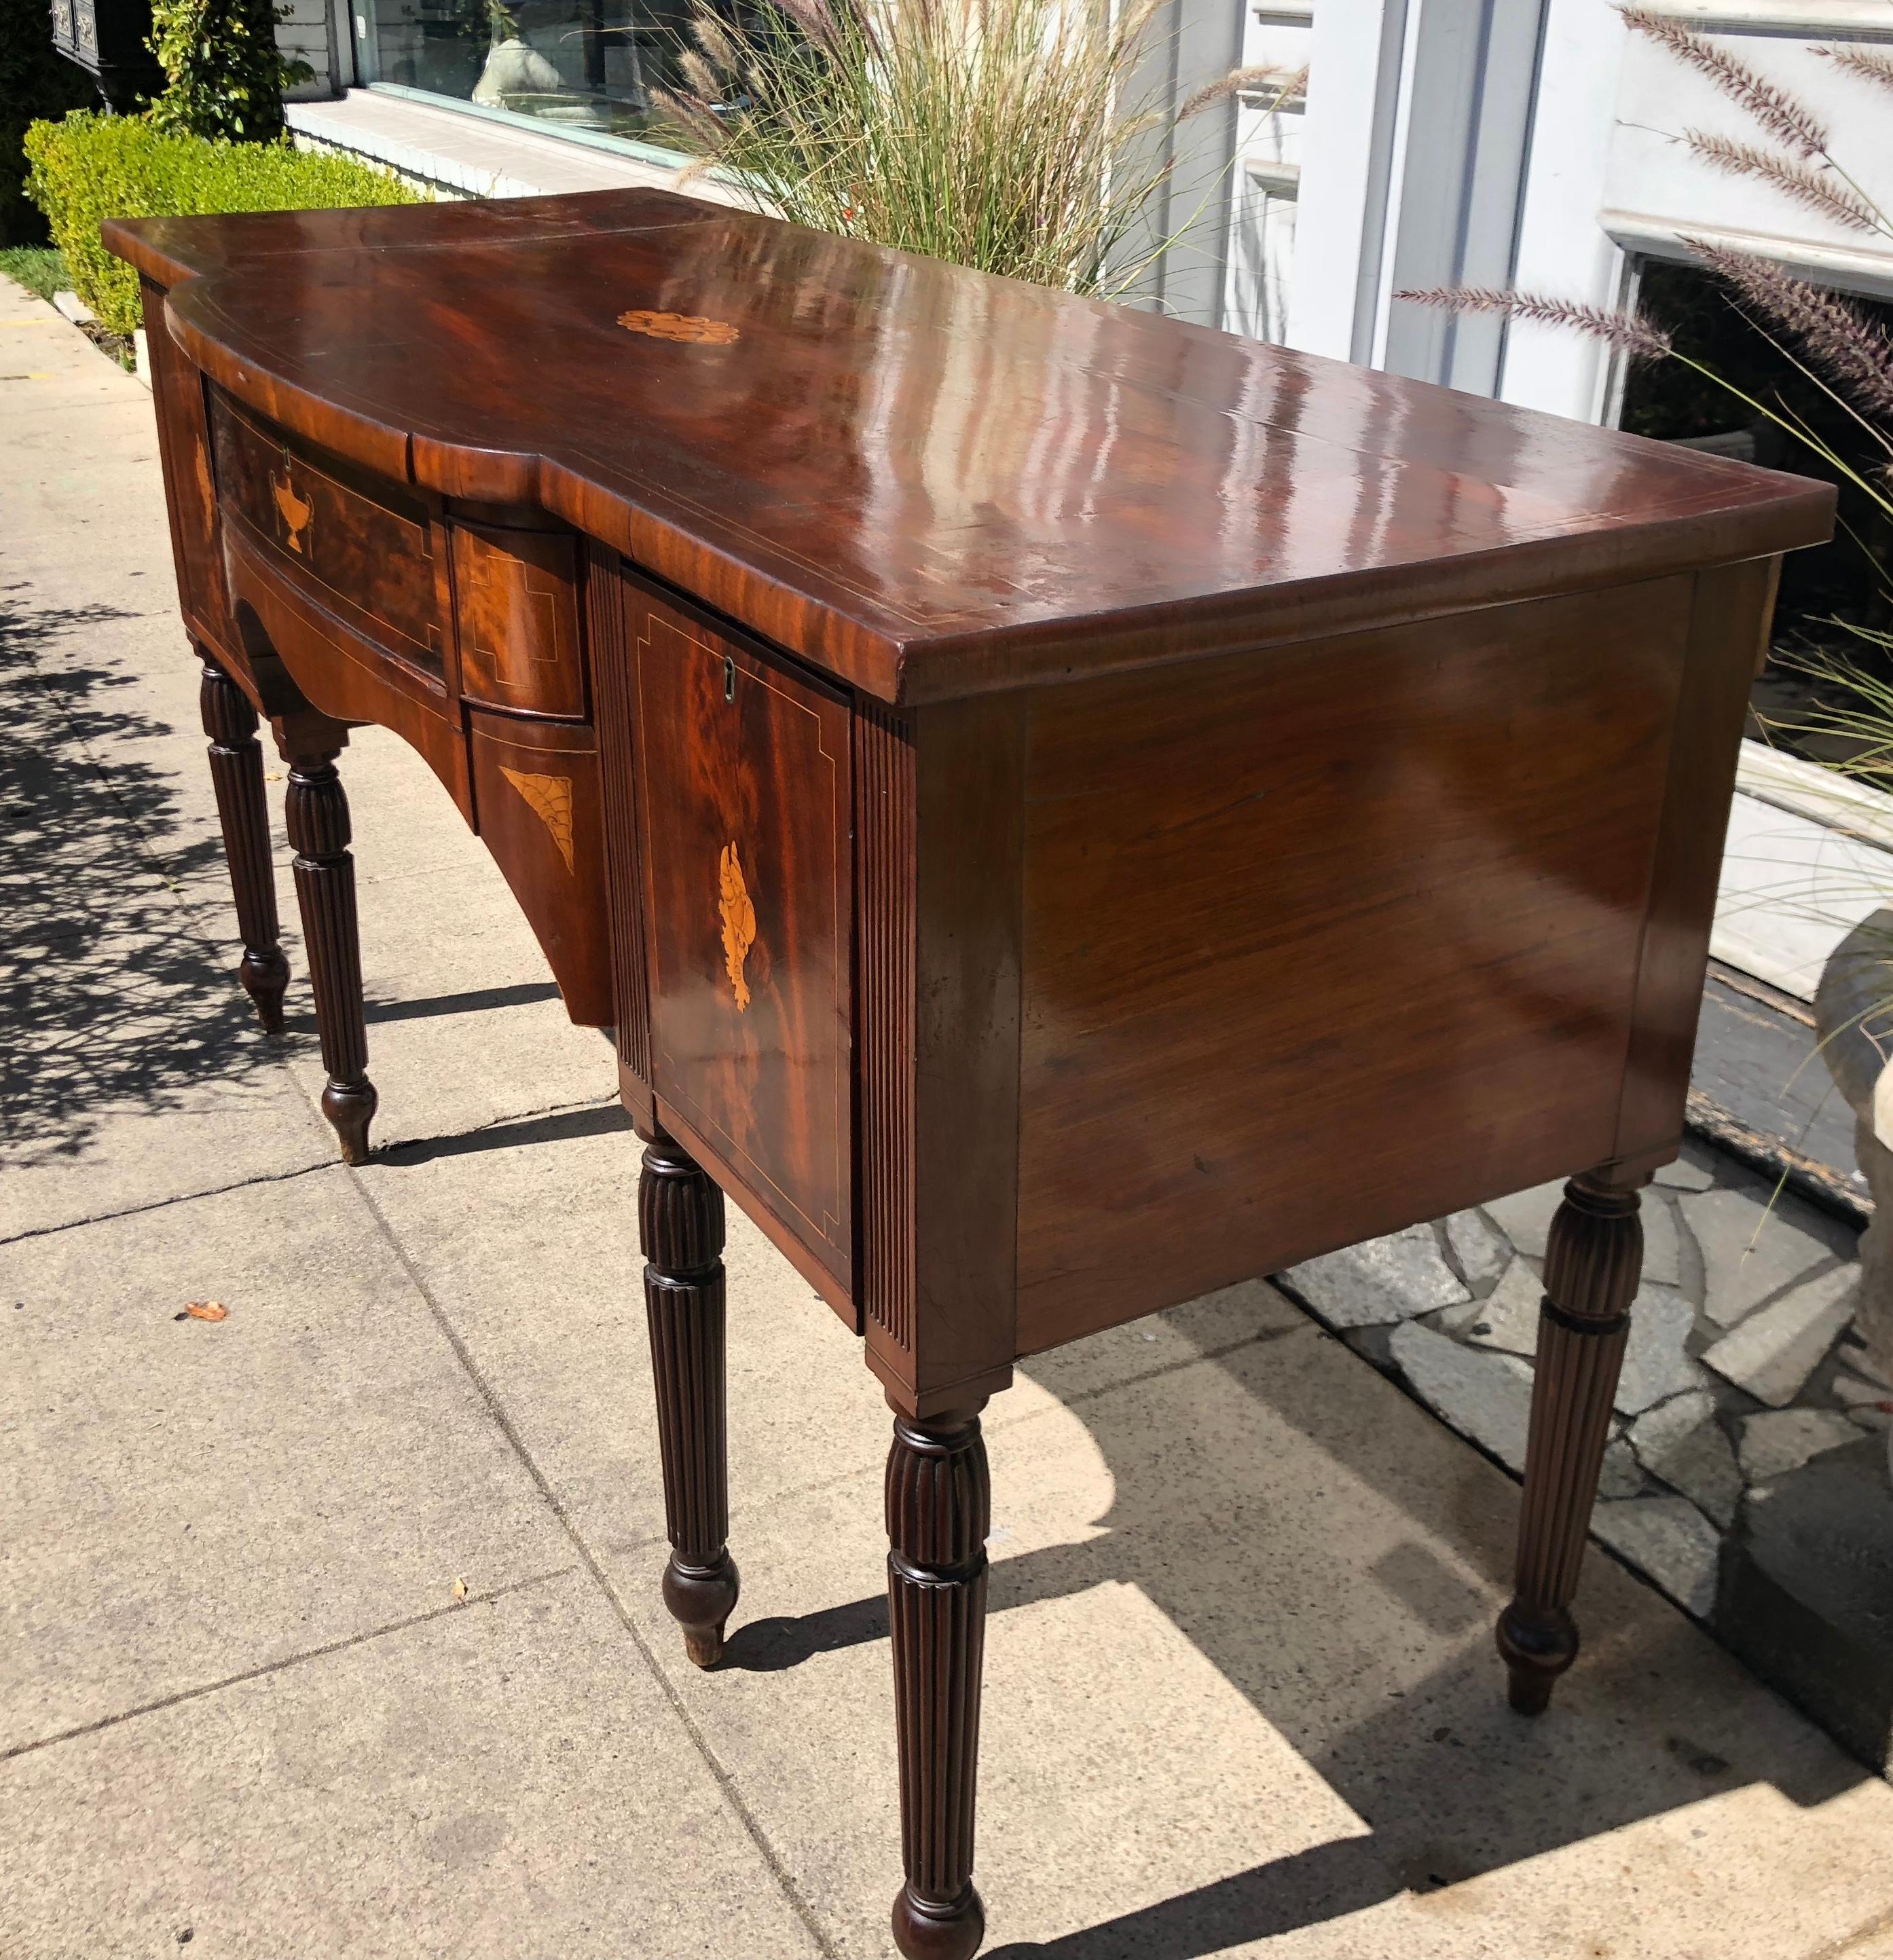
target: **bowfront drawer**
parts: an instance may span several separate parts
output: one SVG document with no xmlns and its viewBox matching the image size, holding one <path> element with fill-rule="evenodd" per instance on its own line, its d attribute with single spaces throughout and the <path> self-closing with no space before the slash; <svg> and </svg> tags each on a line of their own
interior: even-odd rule
<svg viewBox="0 0 1893 1960">
<path fill-rule="evenodd" d="M 254 418 L 220 392 L 213 391 L 211 421 L 219 504 L 224 519 L 237 521 L 297 586 L 355 631 L 437 681 L 443 676 L 442 638 L 431 527 L 425 508 L 393 483 L 358 475 L 335 460 L 317 457 L 281 430 Z"/>
<path fill-rule="evenodd" d="M 577 539 L 569 533 L 488 527 L 456 520 L 452 523 L 453 581 L 463 698 L 469 701 L 521 714 L 577 719 L 585 713 L 584 680 L 578 622 Z"/>
<path fill-rule="evenodd" d="M 625 593 L 635 662 L 652 1089 L 737 1185 L 757 1199 L 845 1293 L 852 1285 L 851 747 L 848 709 L 842 695 L 749 643 L 727 637 L 628 582 Z"/>
</svg>

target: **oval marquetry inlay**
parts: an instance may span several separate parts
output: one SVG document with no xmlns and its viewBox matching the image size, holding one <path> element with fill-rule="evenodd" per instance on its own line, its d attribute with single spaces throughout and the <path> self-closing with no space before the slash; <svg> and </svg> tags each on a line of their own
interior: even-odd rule
<svg viewBox="0 0 1893 1960">
<path fill-rule="evenodd" d="M 746 1011 L 752 999 L 743 969 L 756 934 L 756 915 L 742 871 L 736 843 L 733 841 L 724 848 L 720 862 L 719 907 L 727 969 L 739 1011 Z"/>
<path fill-rule="evenodd" d="M 629 331 L 662 339 L 694 344 L 728 345 L 740 339 L 739 329 L 728 323 L 706 317 L 644 310 L 630 310 L 619 315 L 618 323 Z"/>
</svg>

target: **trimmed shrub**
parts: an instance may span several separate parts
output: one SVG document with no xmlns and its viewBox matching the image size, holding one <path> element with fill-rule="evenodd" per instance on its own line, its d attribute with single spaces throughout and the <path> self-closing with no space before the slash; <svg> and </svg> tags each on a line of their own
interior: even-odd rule
<svg viewBox="0 0 1893 1960">
<path fill-rule="evenodd" d="M 167 87 L 150 110 L 152 125 L 163 134 L 250 142 L 274 142 L 285 134 L 282 97 L 283 87 L 308 79 L 313 72 L 304 62 L 288 60 L 278 52 L 274 29 L 291 10 L 270 0 L 154 0 L 151 46 L 167 77 Z"/>
<path fill-rule="evenodd" d="M 47 235 L 45 221 L 24 193 L 26 167 L 22 142 L 30 123 L 97 103 L 97 88 L 87 73 L 56 53 L 52 46 L 50 12 L 44 0 L 0 0 L 0 247 L 43 243 Z"/>
<path fill-rule="evenodd" d="M 420 194 L 390 173 L 348 158 L 298 151 L 285 143 L 237 144 L 161 134 L 145 118 L 79 113 L 55 123 L 37 123 L 27 132 L 28 193 L 44 212 L 72 275 L 75 288 L 108 329 L 127 334 L 142 323 L 138 278 L 133 269 L 105 252 L 98 232 L 107 218 L 383 205 L 422 201 Z"/>
</svg>

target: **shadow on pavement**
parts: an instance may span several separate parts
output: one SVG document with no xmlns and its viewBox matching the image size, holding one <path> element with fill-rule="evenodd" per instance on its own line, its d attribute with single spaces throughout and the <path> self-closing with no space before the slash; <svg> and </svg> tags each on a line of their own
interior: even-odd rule
<svg viewBox="0 0 1893 1960">
<path fill-rule="evenodd" d="M 1045 1943 L 995 1946 L 992 1960 L 1193 1960 L 1367 1909 L 1408 1891 L 1425 1894 L 1757 1782 L 1771 1784 L 1799 1806 L 1818 1806 L 1868 1779 L 1650 1592 L 1619 1581 L 1605 1592 L 1596 1564 L 1577 1604 L 1587 1648 L 1548 1716 L 1533 1721 L 1511 1713 L 1490 1631 L 1510 1560 L 1516 1488 L 1444 1430 L 1416 1447 L 1413 1427 L 1377 1421 L 1369 1367 L 1313 1328 L 1268 1334 L 1206 1358 L 1225 1377 L 1206 1393 L 1199 1367 L 1068 1401 L 1102 1453 L 1116 1493 L 1099 1536 L 1000 1559 L 992 1567 L 989 1611 L 996 1615 L 1116 1583 L 1138 1589 L 1258 1710 L 1367 1828 Z M 795 1620 L 765 1619 L 743 1626 L 730 1640 L 725 1666 L 770 1672 L 889 1634 L 885 1600 L 875 1596 Z M 1362 1484 L 1412 1519 L 1411 1535 L 1363 1566 L 1351 1527 Z M 1415 1642 L 1443 1656 L 1421 1681 L 1390 1690 L 1402 1648 Z M 1035 1379 L 1059 1393 L 1060 1355 L 1026 1363 Z M 1286 1425 L 1300 1437 L 1273 1462 L 1258 1441 Z M 1285 1494 L 1282 1458 L 1314 1466 L 1312 1478 Z M 992 1437 L 997 1481 L 1004 1484 L 1006 1431 Z M 1401 1473 L 1416 1460 L 1432 1466 L 1417 1489 Z"/>
<path fill-rule="evenodd" d="M 371 1025 L 489 1010 L 561 998 L 557 983 L 549 981 L 500 986 L 404 1001 L 370 1000 L 364 1005 L 364 1020 Z"/>
<path fill-rule="evenodd" d="M 234 975 L 237 952 L 221 960 L 193 929 L 177 885 L 222 858 L 215 835 L 159 858 L 145 840 L 173 829 L 179 812 L 173 777 L 138 753 L 173 731 L 138 708 L 113 702 L 134 678 L 84 657 L 84 635 L 138 615 L 108 606 L 27 609 L 0 593 L 0 695 L 6 704 L 7 736 L 0 756 L 0 1020 L 9 1032 L 0 1065 L 0 1155 L 17 1166 L 77 1156 L 111 1114 L 172 1108 L 205 1080 L 230 1080 L 272 1060 Z"/>
<path fill-rule="evenodd" d="M 492 1124 L 486 1128 L 439 1138 L 412 1141 L 388 1146 L 375 1152 L 374 1162 L 391 1167 L 411 1166 L 441 1159 L 476 1153 L 488 1150 L 583 1138 L 632 1130 L 632 1118 L 621 1104 L 609 1103 Z"/>
</svg>

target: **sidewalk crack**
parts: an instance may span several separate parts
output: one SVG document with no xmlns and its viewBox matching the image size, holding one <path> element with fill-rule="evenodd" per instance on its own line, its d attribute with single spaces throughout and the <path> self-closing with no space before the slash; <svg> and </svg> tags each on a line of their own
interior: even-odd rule
<svg viewBox="0 0 1893 1960">
<path fill-rule="evenodd" d="M 23 1243 L 31 1239 L 151 1213 L 173 1206 L 235 1192 L 255 1186 L 288 1181 L 336 1167 L 336 1160 L 326 1155 L 315 1162 L 280 1171 L 259 1172 L 227 1185 L 176 1194 L 116 1211 L 103 1211 L 52 1224 L 30 1227 L 14 1233 L 0 1236 L 0 1247 Z"/>
<path fill-rule="evenodd" d="M 515 1580 L 409 1616 L 402 1619 L 354 1634 L 209 1682 L 185 1689 L 46 1736 L 0 1749 L 0 1762 L 5 1762 L 205 1697 L 425 1624 L 472 1605 L 492 1603 L 507 1595 L 567 1577 L 578 1568 L 568 1565 Z"/>
<path fill-rule="evenodd" d="M 588 1542 L 507 1414 L 503 1404 L 363 1179 L 360 1169 L 351 1171 L 358 1194 L 397 1260 L 425 1301 L 445 1339 L 502 1433 L 631 1640 L 680 1725 L 823 1960 L 842 1960 L 838 1948 L 822 1926 L 724 1765 L 686 1707 Z"/>
</svg>

